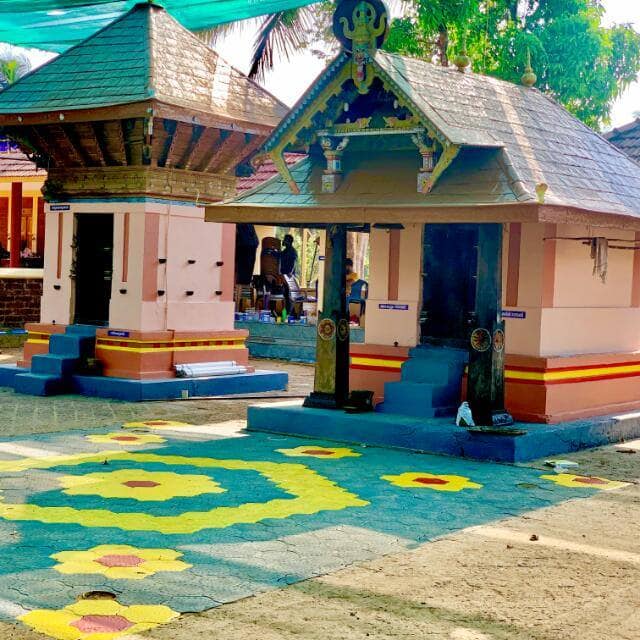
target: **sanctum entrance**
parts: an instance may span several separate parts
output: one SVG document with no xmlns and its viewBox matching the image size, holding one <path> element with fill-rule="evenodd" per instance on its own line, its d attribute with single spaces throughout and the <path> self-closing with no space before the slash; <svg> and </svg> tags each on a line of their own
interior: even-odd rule
<svg viewBox="0 0 640 640">
<path fill-rule="evenodd" d="M 475 322 L 475 317 L 478 259 L 478 235 L 479 225 L 467 224 L 427 224 L 425 227 L 423 249 L 423 304 L 420 319 L 422 343 L 463 348 L 467 348 L 470 332 Z"/>
<path fill-rule="evenodd" d="M 75 306 L 74 323 L 79 324 L 87 324 L 101 326 L 108 326 L 113 263 L 114 214 L 76 214 L 75 259 L 73 271 L 75 276 Z"/>
</svg>

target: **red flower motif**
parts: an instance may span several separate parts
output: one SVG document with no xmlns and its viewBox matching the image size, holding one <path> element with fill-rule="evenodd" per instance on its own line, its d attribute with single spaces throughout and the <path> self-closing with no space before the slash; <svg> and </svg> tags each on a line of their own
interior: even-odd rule
<svg viewBox="0 0 640 640">
<path fill-rule="evenodd" d="M 70 625 L 76 628 L 80 631 L 86 634 L 111 633 L 119 633 L 131 628 L 134 624 L 121 615 L 85 615 Z"/>
</svg>

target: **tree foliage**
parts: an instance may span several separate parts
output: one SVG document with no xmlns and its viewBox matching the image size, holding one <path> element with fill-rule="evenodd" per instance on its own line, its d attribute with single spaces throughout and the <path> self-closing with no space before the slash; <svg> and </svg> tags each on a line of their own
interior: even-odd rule
<svg viewBox="0 0 640 640">
<path fill-rule="evenodd" d="M 14 83 L 21 77 L 30 71 L 31 65 L 27 56 L 10 46 L 6 46 L 0 50 L 0 89 Z"/>
<path fill-rule="evenodd" d="M 600 0 L 403 0 L 407 16 L 393 21 L 385 49 L 395 52 L 429 59 L 448 66 L 450 57 L 465 47 L 476 71 L 518 83 L 525 68 L 528 51 L 538 79 L 537 87 L 560 102 L 575 115 L 594 128 L 608 124 L 612 104 L 624 89 L 635 80 L 640 69 L 640 35 L 629 25 L 603 26 L 604 11 Z"/>
</svg>

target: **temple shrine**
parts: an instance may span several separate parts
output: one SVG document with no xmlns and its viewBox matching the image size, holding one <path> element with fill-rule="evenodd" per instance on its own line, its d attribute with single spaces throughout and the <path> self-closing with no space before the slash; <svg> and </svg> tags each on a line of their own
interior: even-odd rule
<svg viewBox="0 0 640 640">
<path fill-rule="evenodd" d="M 237 175 L 247 172 L 246 163 L 286 113 L 286 106 L 228 64 L 157 4 L 141 3 L 97 33 L 25 77 L 0 94 L 0 129 L 48 174 L 43 190 L 46 200 L 46 234 L 41 322 L 28 325 L 29 338 L 19 367 L 2 367 L 0 382 L 26 393 L 48 394 L 71 390 L 130 399 L 277 389 L 286 386 L 286 375 L 250 371 L 231 380 L 221 377 L 195 390 L 175 379 L 175 365 L 224 362 L 247 368 L 246 332 L 234 330 L 234 273 L 235 225 L 204 223 L 204 205 L 235 196 Z M 80 367 L 88 375 L 76 376 Z"/>
<path fill-rule="evenodd" d="M 640 167 L 535 87 L 536 75 L 528 66 L 520 86 L 470 72 L 466 56 L 456 57 L 457 67 L 447 68 L 380 50 L 387 30 L 387 12 L 381 0 L 339 2 L 333 25 L 342 50 L 268 138 L 258 154 L 276 164 L 280 175 L 226 203 L 207 206 L 207 221 L 323 227 L 326 231 L 323 307 L 318 324 L 315 391 L 302 406 L 249 408 L 250 428 L 509 460 L 525 459 L 639 435 L 638 421 L 598 418 L 640 409 Z M 344 288 L 345 238 L 348 228 L 370 229 L 371 269 L 364 344 L 350 346 Z M 335 410 L 351 405 L 349 391 L 372 391 L 377 412 L 351 415 Z M 465 431 L 453 425 L 453 416 L 462 398 L 468 399 L 476 428 Z M 306 155 L 291 168 L 282 158 L 290 151 Z"/>
</svg>

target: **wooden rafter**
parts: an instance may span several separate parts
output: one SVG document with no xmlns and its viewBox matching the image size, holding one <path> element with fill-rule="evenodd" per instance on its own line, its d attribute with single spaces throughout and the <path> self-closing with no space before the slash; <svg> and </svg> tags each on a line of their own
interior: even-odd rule
<svg viewBox="0 0 640 640">
<path fill-rule="evenodd" d="M 166 165 L 173 137 L 177 127 L 177 122 L 169 119 L 163 119 L 160 127 L 154 127 L 154 138 L 157 137 L 157 141 L 154 145 L 153 157 L 157 159 L 158 166 L 163 167 Z M 155 148 L 157 143 L 157 149 Z"/>
<path fill-rule="evenodd" d="M 102 123 L 101 127 L 103 134 L 101 138 L 107 151 L 107 154 L 112 160 L 111 164 L 118 166 L 125 166 L 127 162 L 124 140 L 120 121 L 116 120 L 110 120 Z"/>
<path fill-rule="evenodd" d="M 187 150 L 192 134 L 192 127 L 186 123 L 178 122 L 174 132 L 171 137 L 171 142 L 167 154 L 165 166 L 168 168 L 180 166 L 180 161 Z"/>
<path fill-rule="evenodd" d="M 205 165 L 212 156 L 215 150 L 215 146 L 221 135 L 219 129 L 211 128 L 206 128 L 195 145 L 186 164 L 185 169 L 190 170 L 195 170 L 199 167 Z"/>
<path fill-rule="evenodd" d="M 212 156 L 202 170 L 206 172 L 220 173 L 220 167 L 229 163 L 230 159 L 234 160 L 239 159 L 238 149 L 243 145 L 245 135 L 244 133 L 233 131 L 235 132 L 227 132 L 226 136 L 222 140 L 215 150 Z"/>
<path fill-rule="evenodd" d="M 185 149 L 176 166 L 179 168 L 185 168 L 189 161 L 200 139 L 204 135 L 205 128 L 199 125 L 194 125 L 191 130 L 191 134 L 190 139 Z"/>
<path fill-rule="evenodd" d="M 26 137 L 31 141 L 33 147 L 37 149 L 39 153 L 48 157 L 56 164 L 59 164 L 61 159 L 57 149 L 49 143 L 48 137 L 41 135 L 39 127 L 29 127 Z"/>
<path fill-rule="evenodd" d="M 67 132 L 63 126 L 59 124 L 51 125 L 47 128 L 47 135 L 51 136 L 55 145 L 61 152 L 62 156 L 68 160 L 65 164 L 70 164 L 73 166 L 85 166 L 84 160 Z"/>
<path fill-rule="evenodd" d="M 243 162 L 247 162 L 264 141 L 264 137 L 250 134 L 245 134 L 245 146 L 240 151 L 240 156 L 230 158 L 228 162 L 222 165 L 219 169 L 219 173 L 225 173 L 231 170 L 235 166 Z"/>
<path fill-rule="evenodd" d="M 81 153 L 86 157 L 88 166 L 106 166 L 106 161 L 104 155 L 97 138 L 96 132 L 91 123 L 77 123 L 71 125 L 74 129 L 76 140 L 80 147 Z"/>
<path fill-rule="evenodd" d="M 103 161 L 105 166 L 110 165 L 117 164 L 111 156 L 106 141 L 105 136 L 104 123 L 95 122 L 97 123 L 86 123 L 91 127 L 99 154 Z"/>
<path fill-rule="evenodd" d="M 86 147 L 81 135 L 80 131 L 76 128 L 76 124 L 63 124 L 62 127 L 67 137 L 81 159 L 83 166 L 88 167 L 96 165 L 95 158 Z"/>
</svg>

